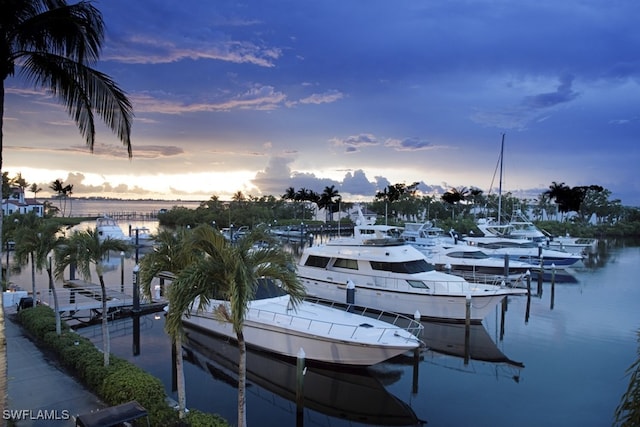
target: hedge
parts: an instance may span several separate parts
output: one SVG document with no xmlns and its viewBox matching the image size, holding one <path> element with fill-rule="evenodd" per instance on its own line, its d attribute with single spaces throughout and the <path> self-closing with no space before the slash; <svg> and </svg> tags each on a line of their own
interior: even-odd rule
<svg viewBox="0 0 640 427">
<path fill-rule="evenodd" d="M 225 427 L 229 424 L 220 416 L 193 410 L 188 412 L 186 419 L 180 422 L 176 411 L 167 404 L 167 396 L 161 381 L 125 360 L 111 355 L 109 367 L 103 366 L 103 354 L 90 340 L 79 335 L 70 329 L 66 322 L 62 322 L 62 333 L 58 336 L 55 331 L 55 316 L 53 310 L 46 306 L 38 306 L 18 311 L 18 320 L 39 346 L 51 353 L 67 371 L 109 405 L 116 405 L 135 400 L 148 410 L 151 426 L 172 426 L 185 425 L 197 427 L 204 426 Z"/>
</svg>

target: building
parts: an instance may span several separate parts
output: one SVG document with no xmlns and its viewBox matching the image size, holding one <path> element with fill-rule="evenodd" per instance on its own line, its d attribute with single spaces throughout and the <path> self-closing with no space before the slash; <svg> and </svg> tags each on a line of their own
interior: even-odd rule
<svg viewBox="0 0 640 427">
<path fill-rule="evenodd" d="M 44 212 L 44 206 L 42 203 L 38 203 L 35 199 L 25 199 L 24 188 L 18 187 L 11 187 L 8 198 L 2 200 L 3 215 L 8 216 L 15 213 L 22 214 L 27 214 L 34 211 L 38 217 L 42 217 Z"/>
</svg>

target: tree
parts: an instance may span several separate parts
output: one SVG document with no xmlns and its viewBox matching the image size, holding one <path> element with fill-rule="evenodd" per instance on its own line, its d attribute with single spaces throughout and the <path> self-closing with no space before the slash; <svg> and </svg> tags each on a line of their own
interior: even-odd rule
<svg viewBox="0 0 640 427">
<path fill-rule="evenodd" d="M 43 190 L 35 183 L 34 183 L 30 185 L 30 190 L 34 195 L 34 202 L 37 202 L 37 193 L 38 193 Z"/>
<path fill-rule="evenodd" d="M 57 279 L 62 279 L 65 269 L 74 264 L 84 280 L 91 281 L 91 266 L 93 265 L 99 280 L 101 291 L 102 313 L 101 311 L 104 361 L 104 366 L 109 366 L 110 348 L 108 325 L 108 313 L 106 287 L 104 279 L 104 273 L 103 260 L 108 256 L 110 251 L 121 252 L 129 250 L 129 245 L 122 241 L 109 238 L 101 240 L 95 229 L 90 228 L 84 231 L 75 231 L 69 238 L 64 240 L 55 250 L 55 258 L 56 262 L 55 275 Z"/>
<path fill-rule="evenodd" d="M 209 226 L 198 226 L 189 237 L 186 248 L 201 254 L 194 262 L 180 272 L 169 289 L 169 304 L 171 308 L 167 315 L 167 328 L 175 333 L 182 327 L 182 315 L 189 315 L 191 306 L 198 310 L 204 310 L 211 300 L 218 299 L 229 301 L 229 309 L 221 304 L 215 313 L 220 319 L 231 323 L 237 338 L 239 353 L 238 378 L 238 427 L 246 427 L 246 345 L 243 333 L 243 326 L 249 302 L 254 298 L 259 279 L 268 279 L 276 281 L 290 294 L 294 307 L 304 296 L 304 289 L 295 272 L 290 266 L 294 265 L 292 255 L 286 252 L 276 245 L 254 248 L 254 244 L 269 238 L 261 229 L 255 230 L 243 237 L 234 245 L 229 244 L 221 233 Z"/>
<path fill-rule="evenodd" d="M 185 229 L 181 229 L 176 233 L 165 230 L 160 231 L 156 237 L 153 251 L 145 255 L 140 262 L 140 284 L 143 294 L 149 297 L 151 296 L 151 282 L 162 272 L 169 272 L 176 276 L 188 265 L 193 261 L 193 252 L 184 248 L 186 236 L 190 231 Z M 186 394 L 182 353 L 183 331 L 181 323 L 172 328 L 166 327 L 167 331 L 171 337 L 176 351 L 176 363 L 178 400 L 179 418 L 185 418 L 186 401 Z M 174 309 L 173 304 L 169 304 L 169 312 Z"/>
<path fill-rule="evenodd" d="M 47 271 L 49 282 L 49 288 L 53 294 L 56 325 L 56 332 L 59 336 L 61 332 L 61 322 L 58 299 L 54 283 L 50 255 L 55 248 L 59 245 L 63 239 L 57 235 L 61 227 L 59 223 L 45 220 L 38 217 L 33 213 L 24 216 L 18 226 L 15 232 L 15 241 L 16 243 L 14 257 L 19 266 L 25 266 L 31 258 L 31 272 L 33 301 L 35 306 L 36 302 L 35 279 L 35 272 Z"/>
<path fill-rule="evenodd" d="M 638 357 L 627 370 L 627 374 L 629 377 L 629 382 L 628 387 L 614 413 L 614 425 L 622 427 L 631 427 L 640 425 L 640 346 L 637 351 Z M 640 331 L 637 335 L 638 344 L 640 344 Z"/>
<path fill-rule="evenodd" d="M 329 216 L 331 221 L 333 221 L 333 214 L 337 209 L 337 203 L 334 199 L 339 198 L 339 192 L 334 185 L 326 186 L 323 191 L 320 195 L 317 204 L 319 209 L 326 209 L 325 221 Z"/>
<path fill-rule="evenodd" d="M 98 60 L 104 38 L 104 26 L 101 13 L 86 0 L 70 5 L 64 0 L 6 0 L 0 4 L 0 173 L 3 167 L 3 122 L 5 105 L 5 85 L 8 78 L 17 74 L 38 89 L 48 90 L 63 103 L 67 111 L 76 123 L 92 153 L 95 141 L 95 111 L 126 146 L 130 159 L 132 155 L 130 135 L 133 114 L 132 105 L 126 95 L 110 77 L 92 67 Z M 6 376 L 6 357 L 0 366 L 0 376 Z M 4 335 L 4 325 L 0 322 L 0 336 Z M 2 259 L 2 241 L 0 241 L 0 259 Z M 2 210 L 0 210 L 0 229 L 2 225 Z M 7 348 L 3 346 L 0 350 L 4 354 Z"/>
<path fill-rule="evenodd" d="M 454 215 L 455 211 L 454 206 L 459 204 L 460 202 L 465 200 L 469 193 L 469 190 L 464 187 L 458 188 L 452 187 L 444 193 L 441 197 L 442 200 L 447 203 L 452 205 L 452 220 L 454 219 Z"/>
</svg>

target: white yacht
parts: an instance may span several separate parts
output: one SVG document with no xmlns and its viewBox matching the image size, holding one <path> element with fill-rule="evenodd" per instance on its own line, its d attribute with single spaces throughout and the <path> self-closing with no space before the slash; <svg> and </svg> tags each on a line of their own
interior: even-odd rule
<svg viewBox="0 0 640 427">
<path fill-rule="evenodd" d="M 285 356 L 296 357 L 302 349 L 305 359 L 332 364 L 368 366 L 379 363 L 419 347 L 422 343 L 418 337 L 422 329 L 420 322 L 397 314 L 389 316 L 381 313 L 379 317 L 373 318 L 347 310 L 343 310 L 317 302 L 304 300 L 294 308 L 290 301 L 290 297 L 272 285 L 269 296 L 251 301 L 244 321 L 243 332 L 247 345 Z M 193 327 L 198 327 L 222 336 L 235 340 L 236 336 L 232 324 L 222 320 L 213 313 L 220 310 L 230 311 L 229 302 L 220 300 L 213 300 L 202 310 L 197 310 L 197 301 L 189 315 L 183 317 L 183 322 Z M 383 317 L 393 319 L 395 323 L 391 323 L 381 320 Z M 280 296 L 270 296 L 279 292 Z"/>
<path fill-rule="evenodd" d="M 325 244 L 305 248 L 298 265 L 298 273 L 308 294 L 336 301 L 346 301 L 348 284 L 354 287 L 354 304 L 389 311 L 410 314 L 418 313 L 425 318 L 465 321 L 468 307 L 470 321 L 478 322 L 488 315 L 502 299 L 508 295 L 525 294 L 526 290 L 487 284 L 471 283 L 458 276 L 436 271 L 421 252 L 400 238 L 390 237 L 401 234 L 401 230 L 391 226 L 377 225 L 356 225 L 353 237 L 333 239 Z"/>
<path fill-rule="evenodd" d="M 485 219 L 478 220 L 477 225 L 486 237 L 502 237 L 529 240 L 550 249 L 561 250 L 577 254 L 585 254 L 595 252 L 597 249 L 598 240 L 594 238 L 585 238 L 573 237 L 567 234 L 564 236 L 553 236 L 541 230 L 520 211 L 516 211 L 509 222 L 505 224 L 498 224 L 494 221 Z"/>
<path fill-rule="evenodd" d="M 101 242 L 109 238 L 113 240 L 117 240 L 122 241 L 127 243 L 131 243 L 131 238 L 124 233 L 118 224 L 116 220 L 108 216 L 101 216 L 96 219 L 96 231 Z"/>
<path fill-rule="evenodd" d="M 470 281 L 484 281 L 488 283 L 494 283 L 504 280 L 513 283 L 522 282 L 528 273 L 532 273 L 539 270 L 539 265 L 521 261 L 495 257 L 476 247 L 463 244 L 450 244 L 442 243 L 426 249 L 421 249 L 429 262 L 435 265 L 437 270 L 448 272 L 461 276 Z"/>
<path fill-rule="evenodd" d="M 565 268 L 573 266 L 577 263 L 581 262 L 583 258 L 581 254 L 572 253 L 562 250 L 552 249 L 543 245 L 527 239 L 518 239 L 498 236 L 496 237 L 488 236 L 478 237 L 468 236 L 463 239 L 468 244 L 480 248 L 489 255 L 503 259 L 508 255 L 510 260 L 523 262 L 538 265 L 542 262 L 544 268 L 550 268 L 553 266 L 557 268 Z"/>
</svg>

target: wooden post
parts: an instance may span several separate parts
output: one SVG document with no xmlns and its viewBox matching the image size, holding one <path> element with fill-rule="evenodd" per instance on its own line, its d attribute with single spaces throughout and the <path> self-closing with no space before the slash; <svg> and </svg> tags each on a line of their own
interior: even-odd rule
<svg viewBox="0 0 640 427">
<path fill-rule="evenodd" d="M 466 310 L 465 313 L 465 326 L 464 359 L 464 364 L 468 365 L 470 358 L 470 354 L 469 350 L 470 344 L 471 309 L 471 301 L 472 303 L 471 295 L 467 294 L 466 296 L 465 305 Z"/>
<path fill-rule="evenodd" d="M 529 319 L 530 314 L 531 298 L 531 272 L 527 270 L 526 274 L 527 292 L 527 300 L 525 316 L 525 324 L 527 324 Z"/>
<path fill-rule="evenodd" d="M 509 254 L 505 254 L 504 259 L 504 275 L 505 281 L 508 280 L 509 274 Z"/>
<path fill-rule="evenodd" d="M 538 279 L 538 283 L 537 296 L 540 297 L 542 296 L 542 285 L 544 274 L 544 262 L 542 257 L 540 257 L 540 269 Z"/>
<path fill-rule="evenodd" d="M 306 372 L 305 363 L 305 352 L 301 347 L 297 355 L 296 376 L 296 426 L 302 426 L 304 415 L 303 417 L 304 401 L 304 376 Z"/>
<path fill-rule="evenodd" d="M 550 304 L 550 308 L 552 311 L 554 307 L 555 289 L 555 271 L 556 269 L 555 264 L 552 264 L 551 281 L 551 295 Z"/>
<path fill-rule="evenodd" d="M 121 293 L 124 293 L 124 260 L 125 254 L 124 252 L 120 252 L 121 264 Z"/>
<path fill-rule="evenodd" d="M 355 303 L 355 285 L 353 281 L 349 280 L 347 281 L 346 292 L 346 302 L 348 305 L 348 311 L 350 312 L 354 309 L 352 308 Z"/>
<path fill-rule="evenodd" d="M 133 307 L 132 311 L 137 314 L 140 310 L 139 291 L 139 265 L 136 264 L 133 270 Z"/>
</svg>

